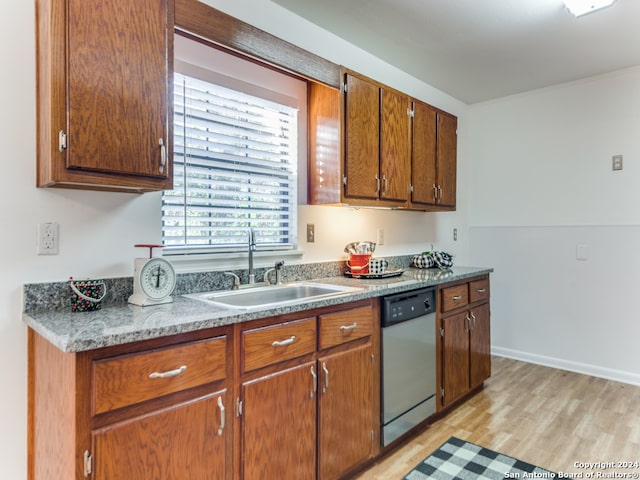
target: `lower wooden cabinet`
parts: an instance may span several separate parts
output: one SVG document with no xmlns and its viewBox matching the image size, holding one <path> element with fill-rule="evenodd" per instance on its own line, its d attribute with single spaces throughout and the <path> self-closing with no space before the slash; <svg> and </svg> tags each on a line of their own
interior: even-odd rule
<svg viewBox="0 0 640 480">
<path fill-rule="evenodd" d="M 491 375 L 489 281 L 488 275 L 451 285 L 443 285 L 439 290 L 439 323 L 441 341 L 440 356 L 440 394 L 438 405 L 441 409 L 454 403 L 476 388 L 481 386 Z"/>
<path fill-rule="evenodd" d="M 231 466 L 227 464 L 226 445 L 229 436 L 226 418 L 228 414 L 226 408 L 231 402 L 225 390 L 215 393 L 97 429 L 92 432 L 93 442 L 92 455 L 94 459 L 91 477 L 100 480 L 117 480 L 200 479 L 224 479 Z"/>
<path fill-rule="evenodd" d="M 314 377 L 315 360 L 299 366 L 272 373 L 242 384 L 241 434 L 242 438 L 242 479 L 315 479 L 316 463 L 316 398 L 317 381 Z"/>
<path fill-rule="evenodd" d="M 379 371 L 377 350 L 379 346 L 378 301 L 366 301 L 354 306 L 344 306 L 320 313 L 311 324 L 309 318 L 284 317 L 280 323 L 253 322 L 241 327 L 240 362 L 242 366 L 238 418 L 241 441 L 240 451 L 241 479 L 248 480 L 260 478 L 336 480 L 342 478 L 375 455 L 379 448 L 379 392 L 376 388 Z M 313 349 L 309 348 L 309 338 L 314 338 Z M 260 357 L 262 366 L 255 362 Z"/>
<path fill-rule="evenodd" d="M 320 376 L 318 411 L 318 466 L 319 478 L 325 480 L 338 479 L 350 469 L 371 457 L 374 451 L 374 441 L 380 442 L 378 436 L 373 430 L 374 426 L 373 414 L 374 410 L 374 361 L 371 343 L 342 352 L 322 356 L 318 361 Z"/>
<path fill-rule="evenodd" d="M 29 329 L 29 480 L 69 479 L 218 480 L 292 479 L 344 480 L 380 453 L 380 300 L 371 299 L 190 333 L 79 353 L 64 353 L 33 331 Z M 441 411 L 481 385 L 491 375 L 489 281 L 487 276 L 439 287 L 438 325 L 440 329 L 438 376 L 442 394 L 437 400 Z"/>
</svg>

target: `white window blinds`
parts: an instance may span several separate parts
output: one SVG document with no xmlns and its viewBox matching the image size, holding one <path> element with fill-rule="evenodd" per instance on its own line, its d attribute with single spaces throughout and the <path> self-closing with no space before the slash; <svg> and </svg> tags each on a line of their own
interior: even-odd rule
<svg viewBox="0 0 640 480">
<path fill-rule="evenodd" d="M 294 248 L 296 233 L 297 137 L 297 109 L 175 73 L 174 128 L 174 190 L 163 192 L 162 209 L 162 229 L 164 245 L 175 249 L 185 248 L 206 251 L 225 251 L 246 248 L 248 228 L 253 226 L 260 247 L 273 249 Z"/>
</svg>

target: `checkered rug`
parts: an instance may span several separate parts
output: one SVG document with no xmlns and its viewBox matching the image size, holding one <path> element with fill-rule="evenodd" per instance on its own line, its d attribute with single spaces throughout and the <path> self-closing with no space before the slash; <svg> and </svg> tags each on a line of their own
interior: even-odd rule
<svg viewBox="0 0 640 480">
<path fill-rule="evenodd" d="M 554 473 L 519 460 L 457 438 L 452 437 L 411 471 L 403 480 L 422 480 L 426 479 L 443 480 L 495 480 L 509 478 L 557 478 Z"/>
</svg>

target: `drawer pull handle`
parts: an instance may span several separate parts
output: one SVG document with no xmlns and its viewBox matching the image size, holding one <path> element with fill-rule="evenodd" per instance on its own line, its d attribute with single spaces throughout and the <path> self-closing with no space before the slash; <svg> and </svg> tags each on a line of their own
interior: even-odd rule
<svg viewBox="0 0 640 480">
<path fill-rule="evenodd" d="M 456 302 L 461 300 L 462 298 L 462 296 L 460 295 L 456 295 L 451 297 L 453 301 L 457 301 Z"/>
<path fill-rule="evenodd" d="M 340 326 L 340 330 L 343 331 L 348 331 L 353 330 L 357 327 L 357 323 L 355 321 L 353 324 L 349 325 L 344 325 Z"/>
<path fill-rule="evenodd" d="M 465 329 L 466 332 L 470 332 L 472 329 L 471 325 L 471 321 L 472 321 L 468 313 L 467 313 L 465 318 L 467 322 L 467 326 L 466 324 Z"/>
<path fill-rule="evenodd" d="M 221 436 L 224 430 L 226 421 L 225 416 L 225 408 L 222 401 L 222 397 L 218 397 L 218 402 L 217 402 L 220 412 L 221 417 L 220 420 L 220 424 L 218 428 L 218 435 Z"/>
<path fill-rule="evenodd" d="M 187 367 L 188 366 L 184 365 L 176 369 L 164 372 L 154 372 L 149 375 L 150 380 L 151 379 L 164 378 L 169 378 L 177 376 L 183 373 L 187 370 Z"/>
<path fill-rule="evenodd" d="M 273 347 L 287 346 L 292 344 L 295 341 L 296 337 L 292 335 L 290 338 L 280 341 L 274 341 L 272 344 Z"/>
<path fill-rule="evenodd" d="M 471 319 L 473 323 L 472 331 L 473 330 L 475 330 L 476 326 L 476 318 L 473 312 L 471 312 Z"/>
<path fill-rule="evenodd" d="M 324 394 L 328 388 L 329 384 L 329 372 L 326 365 L 326 362 L 323 362 L 322 367 L 325 374 L 325 383 L 323 387 L 322 392 Z"/>
<path fill-rule="evenodd" d="M 475 291 L 477 291 L 477 293 L 485 293 L 486 291 L 486 289 L 484 288 L 479 288 Z"/>
</svg>

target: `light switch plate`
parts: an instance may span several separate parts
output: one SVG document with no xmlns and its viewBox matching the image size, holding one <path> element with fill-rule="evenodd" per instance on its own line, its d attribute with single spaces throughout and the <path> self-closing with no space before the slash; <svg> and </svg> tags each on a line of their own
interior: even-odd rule
<svg viewBox="0 0 640 480">
<path fill-rule="evenodd" d="M 307 242 L 310 243 L 314 243 L 315 241 L 315 225 L 313 224 L 307 224 Z"/>
</svg>

